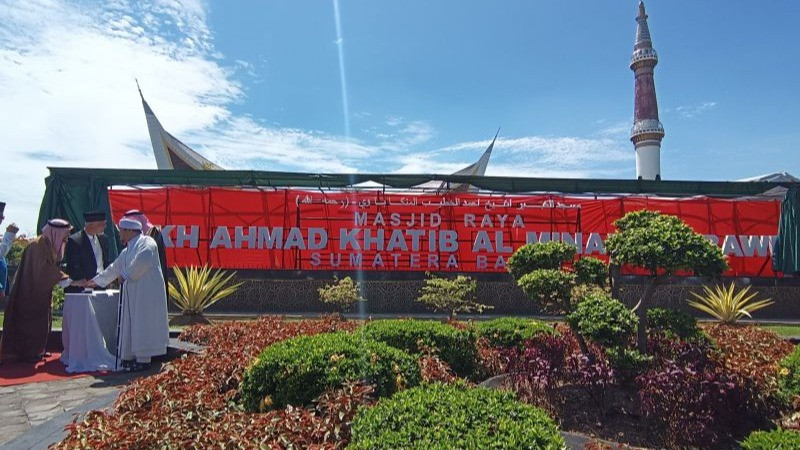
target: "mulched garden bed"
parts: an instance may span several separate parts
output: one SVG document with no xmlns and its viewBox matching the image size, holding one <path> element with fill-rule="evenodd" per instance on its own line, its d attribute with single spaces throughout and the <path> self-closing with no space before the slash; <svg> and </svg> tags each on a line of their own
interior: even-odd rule
<svg viewBox="0 0 800 450">
<path fill-rule="evenodd" d="M 580 355 L 577 344 L 566 327 L 558 327 L 562 337 L 546 336 L 528 342 L 522 350 L 493 349 L 483 338 L 478 342 L 478 361 L 485 377 L 509 371 L 515 372 L 509 385 L 526 401 L 547 409 L 560 424 L 562 429 L 639 447 L 689 447 L 688 440 L 703 448 L 729 448 L 750 429 L 765 426 L 742 416 L 735 433 L 729 434 L 736 411 L 721 410 L 729 402 L 744 399 L 765 418 L 777 420 L 782 410 L 766 408 L 776 385 L 777 361 L 794 348 L 770 332 L 753 326 L 710 326 L 703 326 L 714 345 L 658 340 L 651 341 L 656 358 L 642 375 L 623 380 L 609 368 L 599 347 L 592 347 L 597 359 L 593 362 Z M 157 375 L 137 380 L 125 389 L 109 412 L 90 412 L 84 419 L 69 426 L 67 439 L 54 447 L 58 449 L 91 448 L 307 448 L 330 449 L 344 448 L 350 440 L 350 425 L 358 407 L 375 403 L 374 387 L 354 382 L 326 392 L 311 405 L 256 413 L 245 412 L 239 402 L 239 388 L 248 365 L 267 345 L 295 336 L 356 329 L 359 323 L 334 317 L 290 322 L 277 317 L 266 317 L 254 322 L 231 322 L 189 328 L 181 339 L 207 347 L 205 353 L 185 356 Z M 441 361 L 432 349 L 425 349 L 419 360 L 423 380 L 456 381 L 447 364 Z M 697 385 L 719 387 L 720 395 L 691 390 Z M 691 403 L 696 394 L 711 395 L 705 404 Z M 684 418 L 686 411 L 700 416 L 699 422 Z"/>
</svg>

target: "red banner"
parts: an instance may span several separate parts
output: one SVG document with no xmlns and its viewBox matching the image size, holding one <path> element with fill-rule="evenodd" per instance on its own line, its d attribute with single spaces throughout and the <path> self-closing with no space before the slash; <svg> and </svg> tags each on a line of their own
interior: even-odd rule
<svg viewBox="0 0 800 450">
<path fill-rule="evenodd" d="M 726 200 L 705 198 L 669 199 L 632 196 L 608 197 L 577 197 L 546 195 L 509 195 L 385 193 L 376 191 L 342 192 L 309 191 L 293 189 L 271 190 L 215 188 L 171 188 L 110 190 L 109 194 L 115 221 L 127 210 L 140 209 L 156 224 L 163 228 L 170 265 L 184 266 L 209 264 L 219 268 L 281 270 L 354 270 L 504 272 L 508 259 L 515 249 L 529 242 L 559 240 L 575 244 L 582 255 L 605 258 L 604 238 L 613 230 L 613 222 L 628 212 L 646 208 L 677 216 L 721 247 L 728 256 L 731 269 L 727 275 L 748 276 L 774 276 L 770 263 L 780 212 L 779 200 Z"/>
</svg>

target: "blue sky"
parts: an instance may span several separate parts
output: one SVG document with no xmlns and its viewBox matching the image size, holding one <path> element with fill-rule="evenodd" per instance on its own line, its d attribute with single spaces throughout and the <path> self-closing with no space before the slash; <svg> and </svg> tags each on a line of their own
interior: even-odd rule
<svg viewBox="0 0 800 450">
<path fill-rule="evenodd" d="M 341 41 L 337 35 L 333 1 L 286 1 L 116 0 L 107 2 L 54 0 L 0 1 L 0 96 L 3 100 L 1 175 L 5 181 L 1 200 L 8 202 L 6 217 L 33 231 L 47 166 L 155 168 L 144 117 L 133 79 L 138 78 L 147 100 L 167 130 L 223 167 L 324 172 L 451 172 L 477 160 L 498 127 L 503 127 L 487 174 L 496 175 L 616 178 L 634 178 L 634 153 L 628 137 L 633 108 L 633 74 L 628 68 L 635 32 L 636 0 L 417 1 L 339 0 Z M 662 172 L 665 179 L 733 180 L 778 171 L 800 175 L 800 159 L 796 156 L 800 134 L 796 17 L 800 17 L 798 1 L 650 0 L 647 4 L 651 33 L 660 58 L 655 77 L 662 120 L 667 134 L 662 146 Z M 340 46 L 343 53 L 348 112 L 345 120 L 339 59 Z"/>
</svg>

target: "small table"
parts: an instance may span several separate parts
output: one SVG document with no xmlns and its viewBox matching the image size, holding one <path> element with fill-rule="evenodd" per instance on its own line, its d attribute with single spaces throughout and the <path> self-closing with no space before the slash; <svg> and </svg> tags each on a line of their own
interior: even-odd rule
<svg viewBox="0 0 800 450">
<path fill-rule="evenodd" d="M 108 290 L 80 293 L 73 293 L 65 294 L 63 310 L 62 341 L 64 349 L 60 361 L 65 364 L 67 372 L 88 372 L 104 370 L 114 370 L 115 366 L 117 311 L 119 298 L 119 290 Z"/>
</svg>

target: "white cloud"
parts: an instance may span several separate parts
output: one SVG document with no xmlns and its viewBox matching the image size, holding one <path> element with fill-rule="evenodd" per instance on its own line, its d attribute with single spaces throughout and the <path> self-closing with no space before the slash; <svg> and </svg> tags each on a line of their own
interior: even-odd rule
<svg viewBox="0 0 800 450">
<path fill-rule="evenodd" d="M 247 61 L 235 62 L 231 68 L 223 66 L 214 51 L 203 2 L 183 0 L 120 1 L 92 4 L 53 0 L 18 2 L 0 0 L 0 97 L 11 120 L 0 123 L 0 135 L 5 136 L 0 175 L 5 182 L 3 201 L 8 202 L 6 217 L 21 224 L 26 232 L 33 233 L 48 166 L 138 168 L 154 168 L 144 116 L 133 79 L 138 78 L 149 102 L 167 129 L 187 142 L 202 142 L 198 147 L 212 159 L 229 167 L 273 169 L 281 161 L 284 169 L 292 168 L 313 171 L 356 171 L 355 159 L 370 155 L 373 150 L 362 145 L 318 133 L 262 126 L 250 118 L 233 116 L 227 106 L 244 98 L 242 88 L 233 78 L 233 70 L 253 70 Z"/>
<path fill-rule="evenodd" d="M 680 116 L 682 118 L 687 119 L 691 119 L 706 113 L 713 109 L 717 107 L 717 102 L 712 101 L 708 101 L 697 105 L 691 105 L 677 106 L 676 111 Z"/>
<path fill-rule="evenodd" d="M 633 160 L 634 156 L 632 149 L 621 140 L 604 137 L 591 138 L 569 137 L 530 136 L 518 138 L 498 139 L 493 149 L 493 158 L 503 157 L 515 160 L 528 165 L 545 168 L 549 167 L 567 170 L 579 167 L 587 169 L 601 166 L 606 163 L 623 162 Z M 461 143 L 442 148 L 438 152 L 448 152 L 485 149 L 491 142 L 490 140 Z"/>
<path fill-rule="evenodd" d="M 397 116 L 385 117 L 379 126 L 368 127 L 369 142 L 309 130 L 283 128 L 231 113 L 231 104 L 246 101 L 246 94 L 234 75 L 242 72 L 256 78 L 254 64 L 243 60 L 224 65 L 213 44 L 213 34 L 208 25 L 208 8 L 203 0 L 115 0 L 103 2 L 77 2 L 66 0 L 0 0 L 0 99 L 9 120 L 0 121 L 0 134 L 3 138 L 1 173 L 7 220 L 18 222 L 26 232 L 34 232 L 48 166 L 128 168 L 155 168 L 143 111 L 133 79 L 138 78 L 146 98 L 167 130 L 220 165 L 231 169 L 298 170 L 313 172 L 354 172 L 358 171 L 450 173 L 474 162 L 490 141 L 464 142 L 426 153 L 420 150 L 431 143 L 438 133 L 431 123 Z M 498 140 L 488 175 L 545 176 L 613 176 L 620 161 L 627 167 L 634 156 L 625 139 L 603 131 L 589 138 L 532 136 Z M 354 116 L 365 121 L 373 116 L 367 111 Z"/>
</svg>

